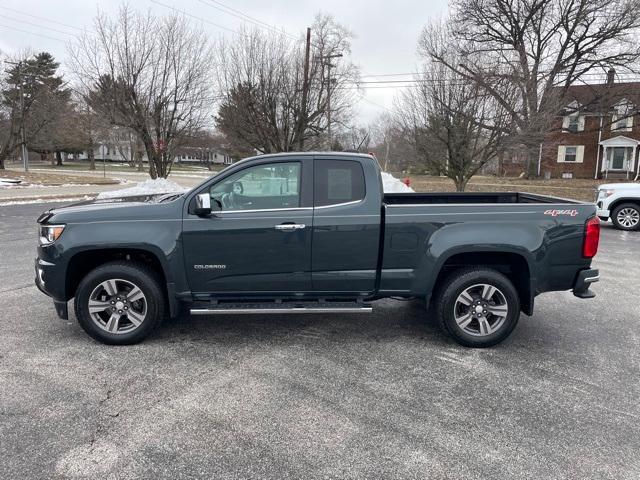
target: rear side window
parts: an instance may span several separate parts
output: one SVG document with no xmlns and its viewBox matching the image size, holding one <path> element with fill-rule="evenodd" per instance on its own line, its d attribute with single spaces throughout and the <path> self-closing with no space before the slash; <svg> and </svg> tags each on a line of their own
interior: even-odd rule
<svg viewBox="0 0 640 480">
<path fill-rule="evenodd" d="M 363 169 L 359 162 L 347 160 L 315 160 L 314 165 L 314 206 L 326 206 L 361 200 L 365 198 L 365 182 Z"/>
</svg>

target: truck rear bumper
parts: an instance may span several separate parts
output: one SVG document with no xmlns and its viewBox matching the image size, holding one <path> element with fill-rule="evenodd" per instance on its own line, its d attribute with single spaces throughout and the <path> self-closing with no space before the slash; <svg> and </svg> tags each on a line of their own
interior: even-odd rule
<svg viewBox="0 0 640 480">
<path fill-rule="evenodd" d="M 573 289 L 573 293 L 576 297 L 583 298 L 591 298 L 595 297 L 595 293 L 590 290 L 589 288 L 591 284 L 599 281 L 599 271 L 596 269 L 586 269 L 579 272 L 574 285 Z"/>
</svg>

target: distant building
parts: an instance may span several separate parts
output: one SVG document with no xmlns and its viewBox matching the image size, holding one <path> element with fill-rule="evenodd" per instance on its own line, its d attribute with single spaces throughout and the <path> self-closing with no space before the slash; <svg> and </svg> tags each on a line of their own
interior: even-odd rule
<svg viewBox="0 0 640 480">
<path fill-rule="evenodd" d="M 609 70 L 606 83 L 577 85 L 569 87 L 565 100 L 555 119 L 551 129 L 540 146 L 536 167 L 540 176 L 554 178 L 634 179 L 639 177 L 640 169 L 640 82 L 615 83 L 615 71 Z M 518 175 L 526 171 L 526 154 L 517 148 L 500 163 L 500 172 L 509 175 Z"/>
<path fill-rule="evenodd" d="M 183 147 L 178 150 L 174 160 L 177 164 L 198 164 L 207 165 L 211 164 L 224 165 L 229 165 L 233 163 L 233 159 L 224 152 L 208 148 L 200 147 Z M 96 161 L 103 161 L 121 163 L 128 163 L 133 161 L 134 154 L 132 146 L 130 142 L 118 142 L 120 143 L 100 144 L 94 149 L 94 156 Z M 86 151 L 74 156 L 69 154 L 68 159 L 88 160 L 87 152 Z M 143 162 L 147 162 L 147 157 L 145 153 L 143 156 Z"/>
<path fill-rule="evenodd" d="M 557 178 L 617 178 L 632 179 L 638 176 L 640 165 L 638 160 L 640 140 L 640 82 L 614 83 L 615 71 L 609 70 L 607 82 L 603 84 L 574 85 L 569 88 L 564 107 L 556 119 L 552 132 L 548 134 L 542 146 L 540 162 L 540 174 Z"/>
</svg>

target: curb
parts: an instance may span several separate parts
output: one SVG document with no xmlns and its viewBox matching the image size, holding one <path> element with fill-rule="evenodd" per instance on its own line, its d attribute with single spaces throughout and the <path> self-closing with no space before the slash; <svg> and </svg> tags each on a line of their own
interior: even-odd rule
<svg viewBox="0 0 640 480">
<path fill-rule="evenodd" d="M 26 196 L 0 198 L 0 206 L 41 203 L 58 202 L 65 202 L 89 200 L 96 198 L 98 194 L 86 194 L 66 195 L 61 195 Z"/>
</svg>

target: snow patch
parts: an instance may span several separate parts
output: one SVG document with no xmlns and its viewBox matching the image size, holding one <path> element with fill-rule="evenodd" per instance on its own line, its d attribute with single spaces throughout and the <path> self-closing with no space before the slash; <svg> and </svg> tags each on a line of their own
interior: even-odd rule
<svg viewBox="0 0 640 480">
<path fill-rule="evenodd" d="M 97 198 L 113 198 L 148 195 L 168 193 L 182 193 L 188 190 L 174 182 L 163 178 L 154 179 L 150 179 L 128 188 L 110 191 L 101 192 Z"/>
<path fill-rule="evenodd" d="M 400 180 L 394 177 L 390 174 L 385 172 L 381 172 L 383 184 L 383 191 L 386 193 L 412 193 L 415 191 Z"/>
</svg>

